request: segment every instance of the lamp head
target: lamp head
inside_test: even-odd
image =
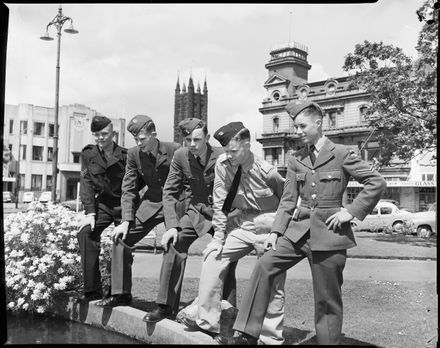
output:
[[[65,29],[64,31],[71,34],[76,34],[80,32],[75,29],[74,28],[72,23],[71,23],[69,28]]]
[[[39,38],[42,40],[49,41],[54,40],[49,34],[47,30],[44,35]]]

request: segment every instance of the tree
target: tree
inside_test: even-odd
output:
[[[406,162],[422,151],[435,151],[437,146],[436,134],[437,102],[437,64],[438,42],[438,10],[433,8],[433,0],[427,0],[416,13],[426,16],[434,16],[434,21],[430,24],[425,23],[420,33],[417,46],[418,57],[414,60],[403,52],[401,48],[382,43],[372,43],[368,41],[355,45],[354,53],[349,53],[345,58],[343,69],[349,73],[350,88],[364,90],[370,94],[370,104],[365,117],[371,127],[375,129],[375,134],[379,142],[381,153],[379,160],[380,165],[389,165],[391,161],[397,157]]]

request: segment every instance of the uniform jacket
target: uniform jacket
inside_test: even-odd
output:
[[[158,150],[157,154],[155,168],[148,167],[145,161],[141,161],[142,156],[138,146],[133,147],[128,150],[127,162],[124,176],[122,184],[122,195],[121,199],[122,217],[122,221],[134,221],[136,216],[142,223],[156,214],[162,207],[162,189],[167,177],[174,152],[181,146],[177,143],[163,142],[159,142]],[[149,190],[148,187],[154,187],[154,189]]]
[[[359,158],[355,152],[350,150],[347,146],[336,144],[326,139],[313,166],[306,146],[290,156],[283,195],[278,208],[272,231],[281,233],[294,242],[298,241],[306,232],[310,230],[310,245],[312,250],[340,250],[350,248],[356,245],[354,236],[349,222],[342,224],[341,228],[329,230],[325,222],[328,217],[339,211],[342,206],[342,198],[348,182],[351,177],[363,185],[363,189],[354,200],[352,204],[345,207],[350,214],[361,220],[370,213],[379,200],[386,186],[384,178],[369,164]],[[298,195],[302,199],[297,212],[293,214],[297,203]]]
[[[242,217],[243,214],[247,213],[255,216],[270,212],[274,212],[277,208],[283,192],[284,180],[278,172],[276,167],[261,159],[256,156],[251,152],[248,160],[242,166],[242,172],[236,196],[235,196],[231,207],[237,209],[231,212],[227,217],[222,210],[226,197],[230,189],[238,167],[232,166],[226,155],[222,154],[219,158],[215,168],[214,195],[214,211],[213,222],[215,233],[215,238],[224,242],[226,233],[229,228],[227,225],[231,220]],[[241,214],[237,218],[236,214]]]
[[[188,183],[190,190],[189,203],[187,206],[186,213],[189,217],[197,234],[201,236],[208,232],[212,226],[212,193],[215,173],[214,170],[217,159],[224,149],[213,147],[208,144],[207,155],[208,159],[204,168],[198,163],[196,158],[187,147],[181,148],[175,152],[171,165],[169,174],[164,187],[163,194],[165,224],[167,229],[180,227],[179,222],[179,217],[176,211],[176,204],[178,204],[182,191],[184,183]]]
[[[119,146],[114,143],[112,158],[108,161],[103,157],[97,145],[90,144],[84,147],[81,153],[80,197],[85,209],[85,214],[96,213],[96,203],[101,202],[113,207],[120,206],[121,190],[122,180],[124,176],[127,157],[127,149]]]

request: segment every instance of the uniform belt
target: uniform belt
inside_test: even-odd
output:
[[[340,200],[317,199],[312,201],[308,201],[302,200],[300,206],[303,207],[309,208],[313,207],[322,208],[337,208],[342,207],[342,201]]]

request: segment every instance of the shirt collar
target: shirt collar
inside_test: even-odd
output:
[[[247,160],[241,165],[242,169],[242,172],[247,172],[252,168],[254,161],[254,155],[251,151],[250,154]]]
[[[327,138],[324,134],[323,136],[319,138],[316,144],[314,144],[315,148],[317,152],[321,152],[320,151],[324,144]]]

